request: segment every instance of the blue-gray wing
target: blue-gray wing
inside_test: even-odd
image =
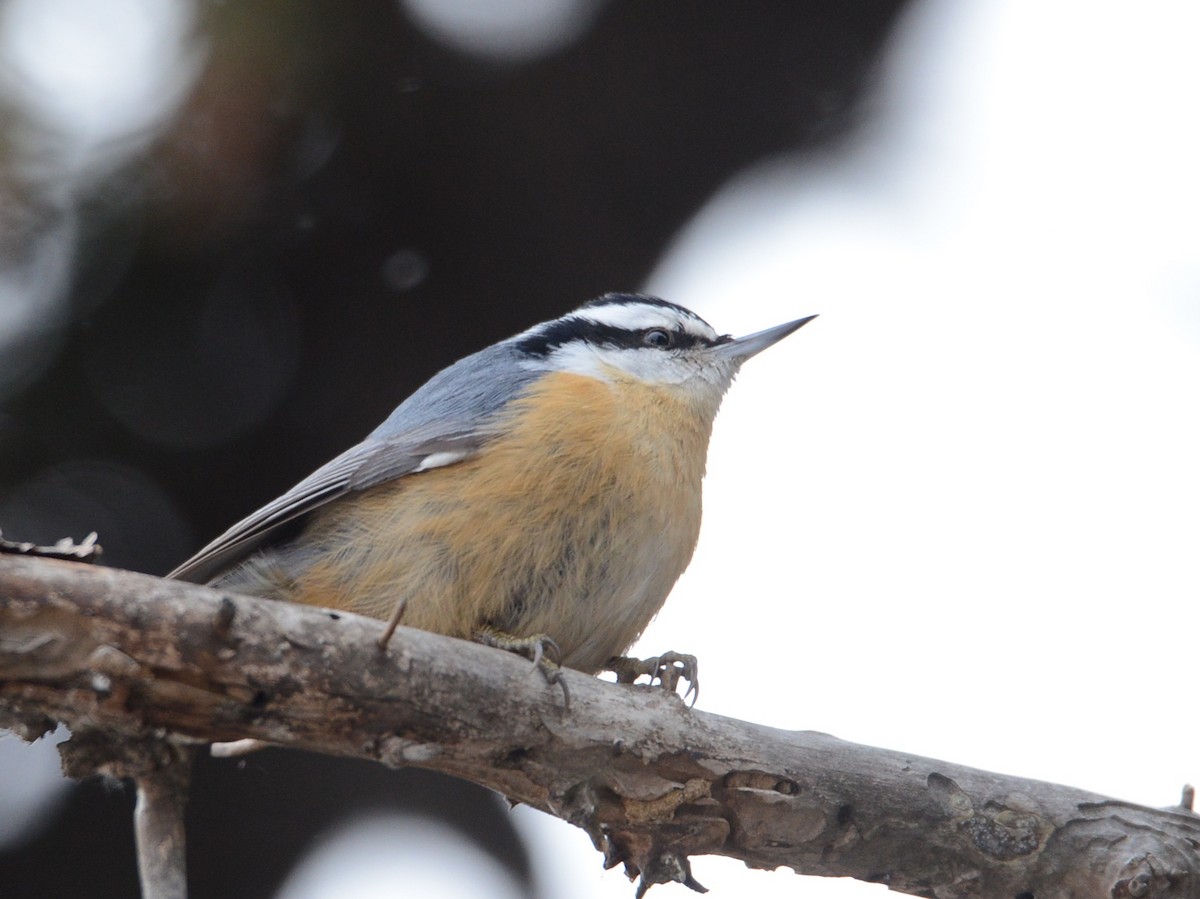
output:
[[[314,472],[290,490],[243,519],[166,576],[198,583],[208,581],[241,561],[277,534],[283,526],[342,496],[414,473],[455,463],[474,455],[491,435],[489,425],[499,411],[540,375],[522,367],[511,343],[506,341],[467,357],[440,372],[408,398],[368,437]]]

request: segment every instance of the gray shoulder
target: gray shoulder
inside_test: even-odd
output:
[[[540,376],[541,372],[524,367],[512,340],[496,344],[463,358],[439,372],[398,406],[379,427],[368,436],[367,441],[378,440],[390,441],[405,435],[472,429],[498,411]]]
[[[348,482],[350,489],[363,489],[412,472],[446,465],[472,456],[487,438],[489,423],[498,412],[543,373],[522,366],[512,341],[488,347],[462,359],[438,373],[397,407],[385,421],[348,453],[354,457],[355,469]]]

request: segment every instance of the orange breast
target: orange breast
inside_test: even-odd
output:
[[[711,423],[668,388],[652,388],[627,378],[606,382],[580,375],[553,373],[541,378],[527,395],[511,404],[496,427],[497,436],[470,460],[398,479],[328,506],[302,538],[324,548],[314,563],[296,579],[294,600],[388,618],[398,600],[407,602],[402,623],[464,638],[485,625],[522,636],[545,632],[560,645],[567,666],[593,671],[624,650],[648,623],[691,558],[700,524],[701,485]]]

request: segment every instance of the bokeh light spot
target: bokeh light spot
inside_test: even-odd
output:
[[[157,444],[183,449],[210,447],[226,443],[259,425],[274,410],[293,380],[298,356],[299,327],[291,294],[269,269],[243,268],[224,273],[195,309],[178,301],[148,306],[135,317],[99,323],[97,339],[88,357],[89,384],[104,407],[134,433]]]
[[[160,573],[176,565],[194,542],[173,500],[152,478],[136,469],[106,461],[79,459],[46,468],[16,485],[0,502],[0,524],[6,538],[49,545],[66,536],[79,541],[95,530],[103,550],[102,562],[112,566]]]
[[[498,3],[487,0],[402,0],[401,5],[414,23],[433,38],[459,51],[498,60],[523,61],[543,56],[561,49],[577,39],[587,29],[600,5],[596,0],[514,0]]]

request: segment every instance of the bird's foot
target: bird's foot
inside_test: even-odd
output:
[[[570,696],[567,684],[561,675],[561,652],[554,640],[544,633],[521,637],[490,628],[485,628],[475,632],[473,637],[476,642],[522,655],[531,660],[535,669],[539,671],[549,685],[558,684],[563,693],[565,709],[569,710]]]
[[[698,699],[699,686],[698,675],[698,661],[694,655],[672,652],[668,652],[659,656],[646,659],[639,659],[628,657],[615,657],[606,664],[605,669],[616,673],[618,683],[633,684],[640,675],[650,677],[650,684],[654,685],[656,681],[663,688],[675,693],[680,678],[688,681],[689,687],[683,698],[686,702],[690,696],[692,707]]]

